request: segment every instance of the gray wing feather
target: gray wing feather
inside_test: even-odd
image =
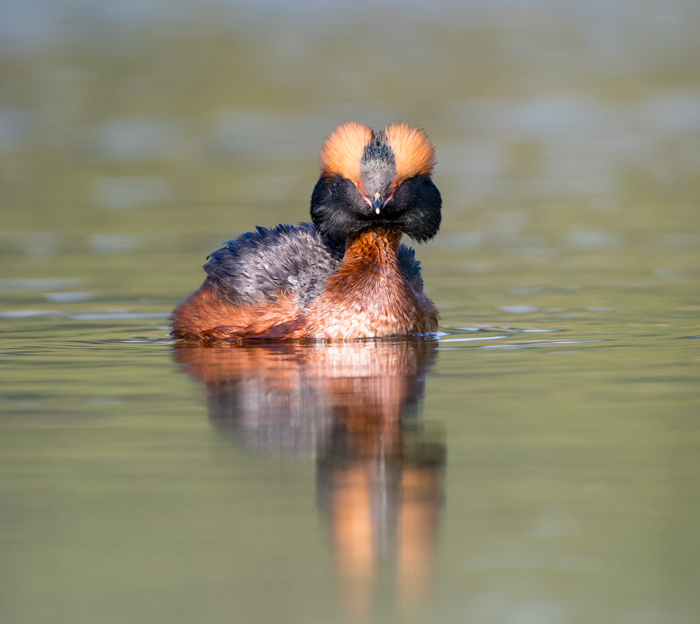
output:
[[[245,233],[210,255],[209,260],[204,266],[209,281],[229,302],[240,305],[261,303],[275,299],[282,293],[292,294],[300,307],[304,307],[322,292],[327,279],[337,268],[344,252],[344,243],[320,236],[312,224],[303,223],[297,226],[281,225],[268,229],[258,227],[255,232]]]
[[[415,259],[415,253],[414,249],[403,244],[400,244],[398,251],[398,259],[400,270],[409,283],[412,283],[414,279],[417,279],[421,292],[423,288],[423,281],[421,275],[421,267],[420,262]]]

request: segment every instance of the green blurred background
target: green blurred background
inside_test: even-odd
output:
[[[0,0],[0,617],[7,622],[400,622],[692,624],[700,619],[698,431],[700,300],[700,4],[692,0],[516,0],[332,2]],[[437,148],[436,183],[444,197],[444,225],[436,240],[417,249],[428,293],[440,310],[444,335],[427,370],[418,430],[438,431],[447,453],[438,519],[426,529],[434,544],[421,601],[402,604],[392,554],[379,554],[366,608],[348,608],[343,581],[334,575],[333,521],[318,492],[317,448],[279,448],[257,422],[223,435],[213,424],[204,386],[180,372],[167,338],[167,315],[180,298],[201,284],[205,255],[251,227],[304,221],[318,170],[318,150],[333,127],[351,119],[379,128],[395,120],[422,126]]]

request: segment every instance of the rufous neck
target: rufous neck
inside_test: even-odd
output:
[[[381,226],[362,229],[364,230],[348,235],[343,263],[358,261],[381,264],[395,264],[397,260],[397,253],[402,234],[396,230]]]

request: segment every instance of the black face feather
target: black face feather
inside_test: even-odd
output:
[[[441,194],[430,178],[416,176],[401,183],[394,193],[393,197],[383,208],[382,213],[387,220],[387,225],[396,229],[407,235],[417,242],[425,242],[433,238],[438,232],[441,222]]]
[[[379,214],[363,199],[357,187],[351,181],[340,176],[329,178],[321,177],[314,188],[311,200],[311,216],[314,224],[321,234],[334,238],[345,238],[350,234],[371,226],[384,226],[402,232],[418,242],[425,242],[435,236],[441,223],[441,197],[437,188],[429,178],[416,176],[401,183],[394,193],[393,198],[386,203]]]

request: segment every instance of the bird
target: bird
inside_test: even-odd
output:
[[[441,196],[431,177],[436,162],[434,147],[422,129],[395,122],[378,132],[359,122],[347,122],[337,127],[326,140],[320,152],[321,173],[312,193],[310,205],[311,223],[258,228],[224,244],[222,248],[212,253],[203,267],[207,275],[201,287],[184,299],[171,313],[171,336],[176,339],[204,342],[307,339],[341,341],[394,336],[428,335],[438,330],[438,311],[424,292],[420,266],[413,249],[400,242],[404,233],[419,244],[435,237],[441,224]]]

